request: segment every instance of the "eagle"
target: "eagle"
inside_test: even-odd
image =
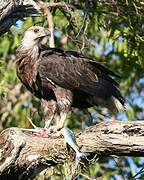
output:
[[[22,40],[21,44],[17,50],[16,56],[16,60],[17,74],[21,81],[32,94],[41,100],[48,110],[48,117],[45,123],[45,128],[49,128],[54,132],[55,132],[63,128],[66,117],[68,113],[72,107],[82,109],[84,109],[95,106],[100,106],[108,108],[110,112],[115,113],[120,111],[124,109],[125,101],[124,97],[120,94],[119,86],[114,77],[119,77],[116,74],[91,58],[87,57],[82,54],[75,51],[68,51],[63,49],[57,48],[51,48],[46,46],[42,44],[42,39],[45,37],[50,38],[50,32],[43,27],[39,26],[32,26],[26,31]],[[54,126],[50,126],[56,112],[59,114],[59,122]]]
[[[32,0],[0,0],[0,35],[1,35],[8,31],[11,26],[16,24],[17,19],[18,20],[22,20],[26,17],[31,16],[39,16],[40,14],[40,9],[38,5]]]

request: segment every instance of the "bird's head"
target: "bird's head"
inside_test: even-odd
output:
[[[47,31],[44,27],[38,26],[33,26],[31,27],[26,31],[22,40],[22,46],[27,49],[32,48],[35,46],[38,46],[41,42],[44,37],[48,37],[48,38],[50,37],[50,33],[48,29]]]

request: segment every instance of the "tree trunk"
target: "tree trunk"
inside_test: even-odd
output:
[[[46,138],[37,136],[31,132],[18,128],[9,128],[2,131],[0,135],[0,179],[22,179],[22,180],[30,178],[31,179],[35,177],[39,172],[48,167],[57,165],[62,164],[68,160],[70,156],[70,151],[74,158],[75,153],[68,148],[64,142],[64,137],[48,137]],[[94,126],[79,132],[76,136],[77,143],[80,148],[81,152],[89,152],[91,157],[98,153],[99,156],[112,155],[116,155],[121,156],[125,155],[130,156],[144,156],[144,122],[140,121],[127,122],[125,123],[115,121],[110,123],[100,123]]]

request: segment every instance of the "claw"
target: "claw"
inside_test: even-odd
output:
[[[23,132],[24,131],[32,132],[34,136],[35,135],[39,137],[50,137],[50,133],[47,129],[36,127],[38,128],[32,129],[28,129],[22,128]]]
[[[51,133],[55,133],[59,132],[62,128],[58,126],[50,126],[48,129]]]
[[[41,128],[36,126],[28,116],[27,118],[28,120],[34,129],[24,129],[22,130],[27,131],[31,132],[29,131],[33,132],[34,135],[41,137],[49,137],[50,132],[45,128]]]
[[[43,128],[37,127],[28,116],[27,118],[34,129],[24,129],[22,130],[27,131],[31,132],[29,131],[33,132],[33,134],[40,137],[44,137],[55,136],[57,137],[61,135],[62,133],[60,131],[62,128],[58,126],[51,126],[47,128],[46,126]]]
[[[28,120],[34,129],[38,129],[40,128],[36,126],[28,116],[27,118]]]
[[[40,137],[50,137],[50,132],[46,129],[42,128],[40,129],[36,132],[33,134]]]

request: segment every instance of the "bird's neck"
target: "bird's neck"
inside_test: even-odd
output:
[[[28,45],[28,43],[26,47],[22,42],[21,46],[21,50],[26,54],[27,54],[27,56],[31,57],[33,59],[37,59],[39,57],[39,53],[41,46],[41,44],[40,43],[33,45]]]
[[[28,50],[28,54],[34,59],[37,59],[39,55],[39,47],[40,46],[36,45],[34,47]]]

